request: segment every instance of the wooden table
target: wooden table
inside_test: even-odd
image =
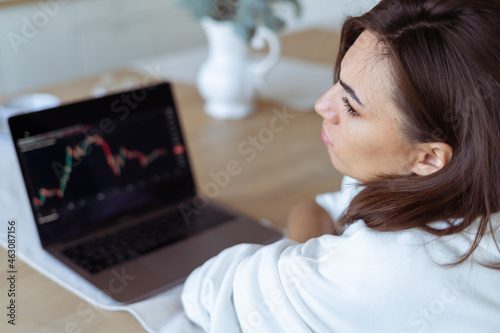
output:
[[[185,138],[190,149],[191,164],[199,188],[203,190],[205,185],[214,181],[210,174],[225,170],[228,161],[237,160],[243,169],[241,173],[231,178],[226,187],[219,186],[220,192],[216,200],[256,218],[267,218],[278,228],[284,227],[287,214],[293,205],[318,193],[339,189],[341,176],[331,165],[326,149],[320,139],[321,119],[315,112],[296,112],[285,105],[276,105],[270,102],[258,101],[255,113],[243,120],[233,121],[212,119],[203,112],[203,102],[195,88],[181,85],[174,85],[174,90],[184,129]],[[18,273],[16,302],[17,306],[16,327],[8,326],[6,313],[8,284],[6,277],[7,254],[4,248],[0,248],[0,309],[0,332],[143,332],[144,330],[133,316],[124,312],[110,312],[95,308],[65,289],[42,275],[18,259]],[[98,83],[98,78],[94,77],[42,90],[60,96],[64,103],[88,97],[92,86]],[[113,73],[113,78],[118,80],[134,77],[139,81],[143,79],[140,75],[126,72]],[[285,40],[284,51],[289,49],[304,50],[293,43],[287,45]],[[324,50],[321,45],[315,44],[319,50]],[[311,38],[304,39],[311,43]]]

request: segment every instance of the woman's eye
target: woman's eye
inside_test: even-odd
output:
[[[346,110],[347,114],[352,117],[358,117],[359,115],[359,114],[351,105],[346,97],[343,97],[342,99],[344,103]]]

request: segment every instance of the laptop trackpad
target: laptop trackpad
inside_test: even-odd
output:
[[[176,280],[185,278],[197,267],[201,265],[206,261],[221,252],[222,250],[235,244],[227,239],[222,237],[211,231],[208,231],[201,234],[193,236],[183,241],[171,245],[164,249],[151,254],[140,259],[140,263],[169,280]]]

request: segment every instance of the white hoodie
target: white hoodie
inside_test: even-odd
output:
[[[206,331],[219,333],[246,332],[339,332],[343,333],[382,332],[453,332],[500,333],[500,271],[485,268],[472,259],[457,267],[447,268],[440,264],[449,263],[468,250],[474,235],[464,233],[439,239],[420,230],[381,233],[367,228],[362,220],[347,228],[342,236],[325,235],[302,244],[289,240],[283,240],[267,246],[244,244],[229,248],[197,269],[188,278],[183,289],[182,300],[187,316]],[[336,219],[359,190],[354,179],[344,177],[341,191],[317,196],[316,201]],[[491,236],[486,236],[474,255],[475,259],[500,261],[500,256]],[[500,241],[500,232],[496,235]]]

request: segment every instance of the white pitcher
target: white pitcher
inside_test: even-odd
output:
[[[209,54],[199,71],[197,81],[198,90],[205,101],[204,111],[212,117],[220,119],[240,119],[249,115],[254,110],[254,99],[256,87],[264,84],[266,74],[278,61],[280,54],[280,43],[276,34],[267,28],[259,28],[251,43],[252,48],[263,48],[267,42],[269,46],[269,53],[264,59],[258,62],[252,59],[249,45],[239,36],[235,32],[233,23],[229,21],[217,21],[210,18],[204,18],[200,21],[207,37]]]

